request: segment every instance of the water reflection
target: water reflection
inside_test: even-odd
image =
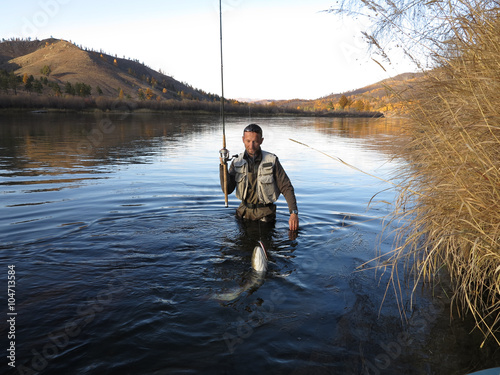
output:
[[[0,115],[0,148],[4,169],[28,173],[25,167],[30,167],[33,174],[38,169],[43,169],[45,173],[57,174],[75,167],[93,166],[118,162],[131,163],[142,162],[144,157],[155,154],[157,147],[168,147],[168,152],[178,152],[181,146],[180,142],[190,142],[208,128],[219,125],[219,120],[212,117],[167,116],[151,114],[119,115],[91,114],[79,116],[60,114],[32,114]],[[368,143],[376,136],[384,135],[376,139],[399,133],[400,128],[396,122],[383,119],[334,119],[312,118],[301,121],[301,128],[311,128],[322,134],[353,139],[359,138]],[[276,143],[273,133],[279,133],[281,124],[289,125],[287,119],[264,119],[268,140],[267,145]],[[240,132],[236,131],[232,146],[241,146],[239,139]],[[229,123],[228,127],[240,126],[238,121],[233,124]]]
[[[28,166],[33,173],[38,169],[42,169],[47,173],[57,174],[63,171],[77,167],[93,166],[118,162],[135,163],[141,161],[144,156],[151,155],[159,145],[159,138],[162,143],[167,142],[171,150],[177,150],[176,143],[186,137],[195,136],[204,130],[198,119],[190,122],[189,117],[151,115],[80,115],[48,114],[32,114],[2,115],[0,131],[2,136],[0,142],[2,161],[7,170],[25,170]],[[208,124],[213,123],[215,119],[209,119]]]
[[[251,119],[264,127],[265,149],[276,153],[293,182],[298,200],[301,224],[298,238],[288,238],[288,211],[282,198],[278,201],[277,220],[273,225],[237,222],[234,213],[239,201],[231,196],[229,209],[225,209],[219,184],[218,159],[221,129],[218,118],[151,114],[110,115],[28,114],[8,116],[0,114],[1,218],[0,262],[19,266],[19,308],[24,321],[19,327],[18,363],[26,367],[25,373],[59,374],[258,373],[424,374],[465,372],[495,362],[495,356],[477,349],[479,341],[468,335],[468,325],[448,322],[449,306],[435,299],[427,288],[411,306],[406,298],[401,306],[385,288],[387,276],[357,269],[375,256],[377,243],[383,253],[392,249],[391,228],[380,238],[384,218],[395,195],[385,184],[336,163],[287,139],[292,137],[339,157],[365,170],[382,175],[393,173],[395,165],[379,147],[390,147],[390,137],[398,132],[396,123],[385,120],[259,118]],[[254,280],[251,271],[251,253],[258,240],[262,240],[269,253],[269,268],[264,280]],[[228,145],[234,152],[241,148],[241,132],[248,118],[229,118],[227,124]],[[256,287],[227,304],[206,297],[254,282]],[[62,337],[67,322],[76,323],[79,330],[58,347],[51,338]],[[407,312],[408,322],[400,319],[400,308]],[[367,204],[377,192],[379,204]],[[44,348],[55,353],[44,358]]]

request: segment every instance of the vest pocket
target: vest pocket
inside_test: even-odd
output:
[[[240,166],[240,167],[235,166],[235,170],[236,172],[235,176],[236,188],[236,195],[238,199],[244,200],[246,196],[247,181],[247,177],[245,171],[246,168],[244,166]]]
[[[260,186],[261,190],[259,193],[260,197],[259,198],[266,204],[273,203],[277,200],[278,196],[276,190],[273,174],[266,174],[259,177]]]
[[[259,177],[262,181],[262,179],[267,179],[269,176],[271,179],[271,183],[273,180],[273,167],[272,163],[267,163],[262,165],[261,166],[259,172]]]
[[[272,184],[273,184],[274,180],[274,178],[272,174],[267,174],[269,175],[261,175],[260,177],[260,181],[263,185]]]

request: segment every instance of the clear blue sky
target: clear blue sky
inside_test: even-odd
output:
[[[361,87],[412,69],[403,62],[390,67],[386,73],[371,59],[360,32],[367,27],[358,20],[339,17],[322,11],[335,4],[336,0],[222,0],[223,24],[224,90],[227,98],[280,99],[302,98],[312,99]],[[51,36],[68,40],[80,45],[122,57],[135,59],[204,91],[220,94],[219,0],[149,0],[145,1],[111,0],[24,0],[4,2],[0,19],[0,38],[22,37],[43,39]]]

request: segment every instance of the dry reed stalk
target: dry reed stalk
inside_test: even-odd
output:
[[[470,312],[486,338],[493,337],[500,346],[500,80],[500,11],[483,11],[471,8],[469,16],[452,18],[450,22],[455,31],[455,38],[447,41],[442,51],[434,56],[440,67],[427,73],[415,97],[407,98],[412,114],[411,126],[407,129],[411,142],[397,151],[408,159],[410,168],[402,172],[403,182],[393,219],[407,221],[398,233],[399,245],[390,255],[388,262],[396,269],[399,262],[403,260],[414,276],[415,281],[433,281],[443,267],[448,271],[452,284],[452,302],[459,312]]]

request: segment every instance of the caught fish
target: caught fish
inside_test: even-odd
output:
[[[255,290],[263,284],[265,276],[268,266],[268,261],[266,252],[264,247],[261,241],[259,241],[259,246],[255,246],[252,256],[251,261],[253,270],[250,274],[245,283],[242,287],[232,290],[226,293],[218,294],[214,295],[214,298],[220,301],[228,302],[232,301],[236,299],[242,294],[248,290]]]
[[[267,270],[268,263],[267,256],[265,249],[261,241],[259,241],[259,246],[256,246],[254,249],[251,260],[252,260],[252,267],[255,271],[260,272],[266,272]]]

